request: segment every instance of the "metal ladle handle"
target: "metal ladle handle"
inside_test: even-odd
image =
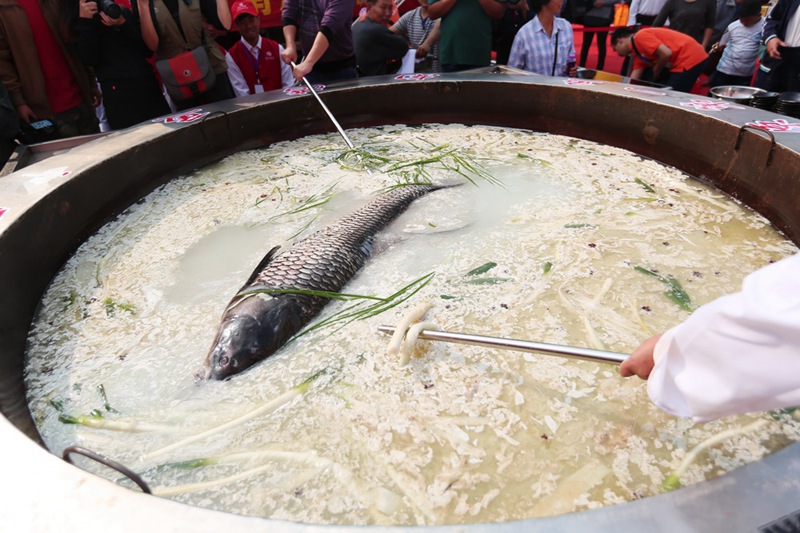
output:
[[[619,364],[630,356],[626,354],[578,347],[551,344],[522,340],[434,330],[424,330],[418,335],[420,339],[441,341],[489,347],[548,354],[572,359],[615,364]],[[393,334],[396,328],[392,326],[383,325],[378,328],[382,333]]]
[[[355,146],[337,120],[322,100],[319,95],[305,76],[302,79],[305,84],[311,93],[315,98],[334,125],[341,136],[347,145],[351,150],[355,150]],[[290,63],[293,68],[298,68],[294,61],[290,62]],[[371,170],[365,166],[367,173],[371,176],[372,174]],[[357,160],[362,161],[361,155],[356,154]]]
[[[355,149],[354,145],[332,113],[324,103],[316,91],[306,77],[301,78],[311,93],[316,99],[330,119],[350,149]],[[290,62],[290,63],[293,68],[298,68],[294,61]]]

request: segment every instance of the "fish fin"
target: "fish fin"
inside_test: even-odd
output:
[[[259,263],[245,283],[243,287],[247,287],[249,285],[254,282],[258,275],[274,257],[279,249],[280,249],[280,245],[279,245],[272,248]]]
[[[362,243],[360,247],[364,257],[370,257],[372,254],[374,246],[374,236],[368,236]]]

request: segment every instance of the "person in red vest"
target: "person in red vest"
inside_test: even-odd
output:
[[[232,18],[241,37],[228,51],[226,58],[228,65],[228,74],[235,93],[239,96],[262,93],[266,91],[290,87],[294,82],[292,68],[281,60],[282,46],[272,40],[264,38],[259,34],[260,22],[256,8],[249,0],[237,0],[231,7]]]

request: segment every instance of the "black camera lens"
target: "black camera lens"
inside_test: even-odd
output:
[[[98,0],[98,8],[109,17],[115,19],[119,18],[122,14],[121,7],[112,0]]]

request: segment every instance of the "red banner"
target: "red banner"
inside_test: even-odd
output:
[[[251,0],[259,13],[261,28],[281,27],[282,0]],[[393,14],[392,21],[396,22],[397,18],[404,13],[417,7],[419,4],[413,0],[394,0],[402,5],[398,9],[396,3]],[[354,7],[354,18],[359,17],[361,9],[366,5],[366,0],[356,0]],[[229,0],[230,5],[235,0]]]
[[[251,0],[259,13],[261,28],[276,27],[281,27],[282,0]]]

